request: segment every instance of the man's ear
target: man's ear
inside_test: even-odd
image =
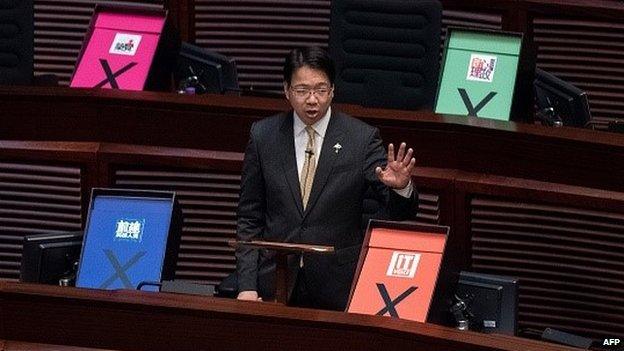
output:
[[[284,82],[283,84],[284,92],[286,99],[289,100],[289,96],[288,92],[289,90],[289,86],[288,82]]]

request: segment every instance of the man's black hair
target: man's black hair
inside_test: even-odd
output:
[[[296,48],[290,51],[286,57],[283,70],[284,80],[290,86],[292,78],[292,74],[298,69],[305,66],[324,72],[327,76],[332,86],[334,84],[335,74],[335,67],[333,61],[325,50],[319,47],[313,46],[310,47]]]

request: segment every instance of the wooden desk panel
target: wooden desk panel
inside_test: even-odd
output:
[[[270,303],[258,303],[206,297],[130,291],[103,291],[0,282],[0,338],[31,342],[124,350],[286,350],[334,350],[338,348],[348,350],[476,350],[561,351],[573,349],[520,338],[464,332],[439,326],[376,316],[372,316],[286,307]]]
[[[253,122],[289,108],[286,101],[282,99],[212,95],[190,96],[165,93],[57,88],[13,87],[0,87],[0,107],[3,111],[0,120],[0,140],[86,141],[161,146],[234,152],[243,152],[247,142],[249,129]],[[405,141],[414,148],[419,166],[451,169],[605,189],[624,191],[624,135],[570,128],[549,128],[540,126],[465,117],[436,115],[427,111],[405,111],[365,108],[354,105],[335,105],[341,110],[380,128],[385,143]]]
[[[93,348],[79,347],[60,345],[47,344],[39,343],[32,343],[19,341],[9,340],[0,340],[0,351],[111,351],[113,350],[97,349]]]

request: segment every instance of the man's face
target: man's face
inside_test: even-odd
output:
[[[322,118],[326,113],[333,99],[333,88],[327,76],[323,71],[311,68],[306,65],[297,69],[293,72],[290,85],[284,82],[284,91],[286,97],[297,114],[306,125],[312,125]]]

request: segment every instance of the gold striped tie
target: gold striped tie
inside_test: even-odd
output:
[[[308,135],[308,141],[305,152],[305,159],[302,170],[300,182],[300,186],[302,197],[303,208],[305,211],[310,194],[315,173],[316,167],[315,145],[314,140],[315,140],[314,129],[310,126],[306,126],[305,129]]]

